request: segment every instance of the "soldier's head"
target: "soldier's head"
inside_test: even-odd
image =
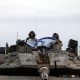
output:
[[[55,39],[59,39],[59,34],[58,33],[54,33],[52,37],[57,38]]]
[[[36,35],[34,31],[30,31],[29,35],[28,33],[29,38],[34,39]]]

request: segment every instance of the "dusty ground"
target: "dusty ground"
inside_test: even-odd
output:
[[[31,77],[29,76],[0,76],[0,80],[41,80],[40,77],[36,77],[32,76]],[[53,77],[49,77],[49,80],[80,80],[80,78],[59,78]]]

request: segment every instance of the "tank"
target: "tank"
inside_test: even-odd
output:
[[[49,78],[49,76],[64,77],[80,77],[80,57],[76,54],[78,54],[77,50],[78,42],[75,40],[70,39],[69,41],[68,48],[65,49],[67,50],[62,50],[58,48],[57,47],[57,46],[51,49],[48,49],[48,48],[44,46],[40,46],[36,49],[32,49],[28,44],[27,46],[24,40],[17,40],[15,45],[11,45],[9,48],[8,43],[6,43],[6,47],[2,48],[1,46],[2,51],[0,53],[0,75],[25,75],[38,76],[38,74],[41,78],[41,80],[48,80]]]

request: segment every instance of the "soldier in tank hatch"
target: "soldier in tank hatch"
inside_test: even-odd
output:
[[[53,47],[59,50],[61,50],[61,49],[63,45],[62,41],[59,39],[59,34],[58,33],[54,33],[52,37],[54,37],[56,40],[56,42]]]
[[[30,31],[28,35],[28,38],[26,38],[26,44],[33,48],[35,48],[35,46],[37,39],[35,37],[36,35],[34,31]]]

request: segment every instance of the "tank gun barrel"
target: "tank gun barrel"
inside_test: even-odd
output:
[[[48,80],[48,76],[50,69],[49,70],[50,66],[49,67],[50,63],[47,51],[46,47],[42,46],[40,46],[39,49],[40,51],[38,55],[37,62],[38,67],[38,71],[42,80]]]
[[[42,80],[48,80],[49,68],[47,67],[42,67],[40,68],[39,69],[39,73]]]

